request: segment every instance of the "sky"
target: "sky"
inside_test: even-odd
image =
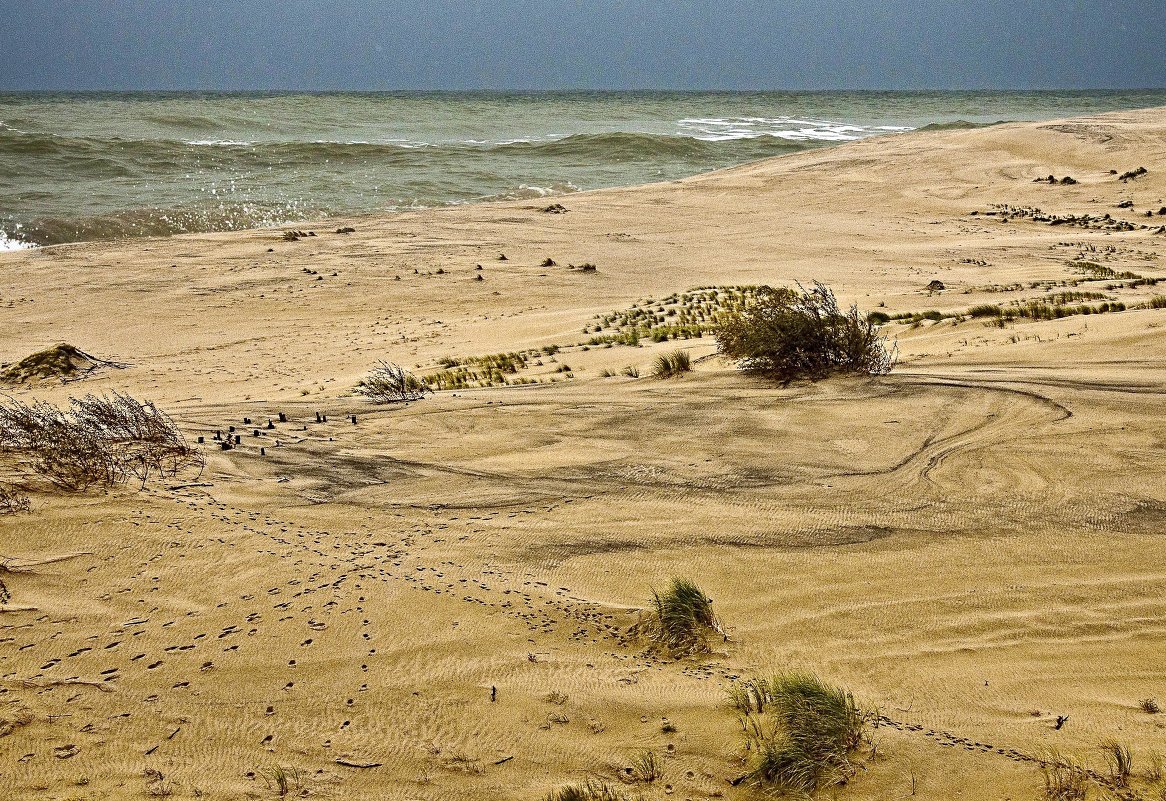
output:
[[[399,89],[922,89],[1166,88],[1166,0],[664,0],[381,0],[0,0],[0,89],[394,90]]]

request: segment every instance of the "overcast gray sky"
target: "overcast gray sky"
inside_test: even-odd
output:
[[[787,0],[780,2],[725,0],[496,0],[490,3],[471,0],[204,0],[0,0],[0,89],[559,89],[1104,88],[1166,87],[1166,0]]]

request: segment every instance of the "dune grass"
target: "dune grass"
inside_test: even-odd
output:
[[[628,801],[625,795],[604,782],[592,780],[581,784],[568,785],[553,791],[545,797],[545,801]]]
[[[1130,778],[1132,773],[1133,757],[1131,750],[1126,746],[1114,740],[1107,740],[1099,744],[1109,770],[1109,777],[1117,787],[1122,788],[1128,787]]]
[[[713,633],[723,634],[723,629],[712,608],[712,601],[695,583],[686,578],[674,577],[663,592],[653,591],[652,608],[647,628],[650,639],[673,652],[691,652],[703,648],[707,637]]]
[[[854,757],[864,741],[866,722],[849,691],[829,685],[811,673],[786,673],[767,680],[754,680],[734,692],[731,698],[739,710],[744,710],[742,725],[752,766],[748,778],[758,788],[783,792],[810,794],[845,781],[856,771]]]
[[[277,765],[260,773],[267,787],[279,798],[285,798],[294,792],[298,792],[302,787],[302,778],[297,768],[287,768]]]
[[[636,756],[628,770],[630,778],[635,781],[650,784],[663,776],[663,763],[653,750],[645,750]]]
[[[1045,760],[1041,766],[1044,789],[1044,798],[1048,801],[1083,801],[1087,797],[1089,784],[1087,770],[1075,761],[1067,757],[1055,755],[1050,759]]]
[[[683,350],[677,350],[669,354],[660,354],[653,363],[653,376],[660,378],[667,378],[691,371],[691,358],[688,352]]]
[[[205,460],[201,451],[189,445],[173,420],[151,403],[139,401],[126,394],[114,391],[107,395],[87,395],[83,398],[70,398],[68,409],[61,409],[45,401],[37,401],[30,405],[13,398],[0,403],[0,452],[9,454],[25,467],[63,489],[77,491],[93,486],[109,487],[136,477],[144,487],[151,475],[170,479],[184,471],[201,472]]]

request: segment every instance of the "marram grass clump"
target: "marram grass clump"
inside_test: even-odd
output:
[[[653,591],[652,607],[645,622],[645,631],[652,641],[672,652],[689,653],[707,648],[707,638],[714,634],[725,636],[723,628],[712,608],[712,600],[691,580],[675,576],[663,592]]]
[[[677,350],[669,354],[660,354],[653,363],[653,375],[660,378],[667,378],[691,371],[691,358],[689,352],[682,350]]]
[[[856,771],[855,756],[863,744],[866,721],[848,690],[828,685],[812,673],[787,673],[768,680],[756,679],[734,687],[730,696],[741,713],[746,749],[751,767],[746,779],[758,788],[806,794],[847,781]]]
[[[627,796],[603,782],[593,780],[582,784],[568,785],[553,791],[546,796],[545,801],[627,801]]]

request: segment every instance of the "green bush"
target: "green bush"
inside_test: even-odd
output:
[[[809,290],[799,286],[797,291],[786,288],[760,287],[743,311],[728,314],[721,319],[716,328],[716,336],[720,352],[749,370],[761,372],[786,382],[798,379],[818,380],[835,373],[883,374],[889,372],[895,363],[896,350],[888,347],[886,337],[879,334],[875,324],[861,317],[856,306],[843,313],[839,308],[833,292],[821,283],[816,282]]]

